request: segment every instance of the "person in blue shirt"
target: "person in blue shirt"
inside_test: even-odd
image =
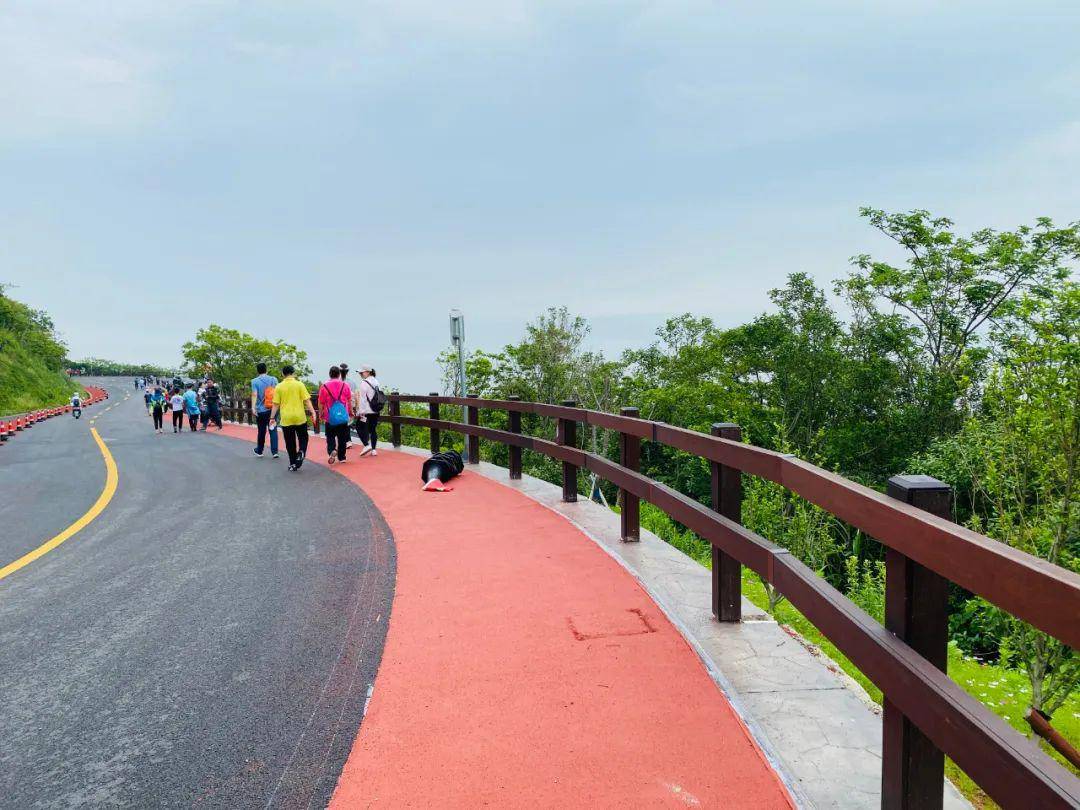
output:
[[[274,394],[278,381],[274,376],[267,374],[267,367],[265,363],[258,363],[256,367],[258,375],[251,380],[251,408],[257,424],[257,442],[253,452],[258,458],[263,456],[267,431],[270,435],[270,448],[272,458],[278,458],[278,437],[276,426],[270,427],[272,407]]]
[[[163,417],[166,403],[166,399],[160,387],[157,387],[151,397],[150,403],[151,413],[153,420],[156,433],[163,433]]]
[[[198,427],[200,412],[200,408],[197,395],[193,384],[189,384],[183,396],[185,411],[188,417],[190,432],[196,432]]]

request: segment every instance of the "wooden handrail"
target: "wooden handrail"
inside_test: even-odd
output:
[[[1080,576],[791,456],[658,422],[561,405],[485,399],[391,394],[390,423],[458,433],[544,454],[564,463],[564,490],[567,469],[580,468],[594,473],[630,494],[653,505],[771,583],[882,690],[889,702],[1003,806],[1077,807],[1080,803],[1080,781],[949,679],[947,675],[782,548],[700,502],[619,463],[571,445],[505,430],[437,418],[441,404],[582,422],[673,447],[718,464],[773,481],[849,523],[926,568],[962,586],[1072,646],[1080,646]],[[400,415],[400,402],[426,403],[433,418]],[[897,797],[883,795],[884,806],[899,806]]]
[[[391,401],[447,404],[530,413],[556,418],[570,418],[660,443],[777,483],[932,570],[1074,648],[1080,648],[1080,576],[980,534],[893,499],[877,491],[789,455],[658,422],[587,410],[514,401],[392,394]],[[502,443],[516,443],[512,433],[475,434]],[[467,426],[448,421],[442,429],[468,434]],[[427,424],[401,421],[423,427]]]

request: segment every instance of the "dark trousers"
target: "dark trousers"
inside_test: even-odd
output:
[[[271,453],[275,456],[278,452],[278,434],[276,428],[273,430],[269,430],[269,425],[271,414],[270,409],[262,412],[258,412],[256,416],[257,426],[257,440],[256,451],[259,455],[263,454],[266,441],[267,432],[269,432],[269,441]]]
[[[197,413],[192,414],[188,413],[189,423],[189,429],[193,432],[197,430],[199,419],[199,414]]]
[[[215,424],[220,428],[222,428],[222,417],[219,403],[212,403],[208,405],[207,413],[208,417],[208,422]]]
[[[172,425],[175,431],[182,431],[183,425],[184,414],[183,410],[176,410],[172,412]]]
[[[371,413],[364,416],[364,421],[356,421],[357,434],[362,445],[375,449],[377,444],[377,428],[380,414]]]
[[[156,408],[152,409],[152,415],[155,429],[161,429],[163,426],[163,410]]]
[[[342,461],[346,460],[347,443],[351,437],[349,424],[347,422],[340,425],[333,425],[325,424],[325,431],[327,451],[328,456],[334,455],[336,449],[337,458]]]
[[[302,455],[306,454],[308,439],[307,423],[298,425],[282,426],[282,432],[290,463],[297,466],[302,464]]]

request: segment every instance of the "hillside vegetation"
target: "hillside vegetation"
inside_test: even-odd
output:
[[[7,296],[4,288],[0,285],[0,415],[19,413],[41,407],[63,403],[76,387],[64,371],[66,347],[56,334],[53,322],[46,313],[35,310]]]

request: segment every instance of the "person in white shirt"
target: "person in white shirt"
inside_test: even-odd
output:
[[[357,384],[353,393],[353,411],[357,416],[356,427],[363,448],[360,453],[361,457],[366,455],[377,456],[377,429],[381,408],[376,403],[377,396],[381,395],[380,384],[375,375],[374,369],[365,365],[360,367],[359,371],[361,379]]]
[[[181,433],[183,429],[184,409],[184,398],[180,393],[179,389],[173,389],[171,396],[169,400],[171,408],[173,429],[174,433]]]

